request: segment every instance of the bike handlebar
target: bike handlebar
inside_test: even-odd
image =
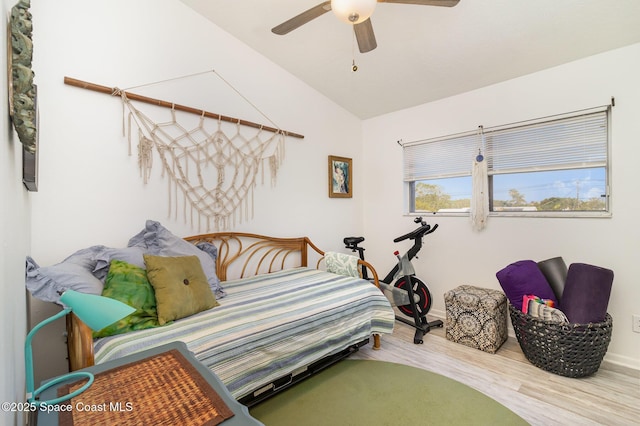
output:
[[[411,232],[401,236],[393,240],[395,243],[403,241],[407,239],[415,239],[434,232],[437,228],[439,224],[435,224],[432,228],[429,224],[424,223],[422,226]]]

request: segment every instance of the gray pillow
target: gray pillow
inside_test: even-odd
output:
[[[96,259],[96,265],[94,271],[94,275],[99,279],[103,281],[105,280],[112,260],[116,260],[123,261],[129,264],[137,266],[143,269],[147,269],[143,257],[145,253],[146,249],[142,247],[110,248],[106,247],[103,251],[99,253]]]
[[[144,239],[144,235],[145,235],[147,231],[146,228],[142,230],[137,234],[130,238],[128,242],[128,247],[134,247],[134,246],[146,248],[146,244]]]
[[[103,288],[103,282],[92,274],[96,265],[96,258],[107,247],[103,246],[93,246],[77,251],[60,263],[50,266],[40,267],[31,256],[26,258],[26,287],[33,296],[41,300],[61,304],[59,300],[63,292],[70,289],[80,292],[101,295]]]
[[[197,247],[181,238],[174,235],[157,221],[147,220],[145,226],[144,241],[148,254],[159,256],[187,256],[194,255],[198,257],[206,276],[211,289],[217,300],[223,297],[227,294],[222,287],[216,272],[216,263],[217,249],[211,244],[202,245],[203,249]],[[129,244],[141,244],[140,233],[130,239]]]

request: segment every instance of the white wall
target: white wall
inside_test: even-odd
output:
[[[444,315],[443,293],[463,283],[500,289],[495,273],[510,263],[523,259],[541,260],[561,255],[567,263],[582,262],[610,268],[616,273],[609,308],[614,321],[613,336],[606,359],[640,368],[640,334],[631,332],[631,315],[640,313],[637,302],[640,298],[638,257],[640,241],[640,229],[637,225],[637,213],[640,206],[640,181],[637,176],[637,162],[640,155],[638,140],[640,133],[640,44],[627,47],[460,95],[368,120],[364,124],[364,179],[366,183],[364,213],[365,233],[369,258],[378,269],[386,270],[393,262],[394,238],[413,228],[411,218],[403,217],[402,150],[396,142],[401,139],[406,142],[473,130],[479,125],[490,127],[608,104],[611,97],[615,97],[612,119],[612,199],[613,217],[609,219],[575,219],[490,217],[487,228],[480,232],[473,232],[468,218],[437,216],[426,217],[429,223],[438,223],[440,228],[428,237],[421,258],[414,263],[420,276],[427,281],[434,298],[433,313]]]
[[[182,220],[170,218],[168,214],[167,179],[160,176],[160,161],[154,161],[154,179],[145,186],[139,176],[136,155],[128,156],[128,145],[122,134],[122,107],[118,99],[63,84],[65,76],[103,85],[127,88],[214,69],[270,119],[284,129],[303,134],[305,139],[287,138],[285,160],[281,167],[276,187],[258,185],[255,191],[255,218],[234,228],[284,236],[308,235],[323,247],[339,246],[341,235],[360,230],[362,184],[357,180],[354,199],[329,199],[327,195],[327,156],[331,154],[355,158],[361,156],[361,122],[354,117],[221,30],[177,0],[93,1],[90,8],[84,0],[66,0],[53,2],[37,2],[31,8],[37,22],[34,37],[37,43],[36,63],[41,115],[41,137],[40,190],[34,198],[33,233],[33,254],[38,263],[47,264],[59,261],[71,252],[89,244],[126,245],[128,238],[141,229],[147,217],[157,220],[179,235],[191,235],[199,231]],[[256,110],[231,91],[219,92],[220,80],[212,74],[208,79],[183,80],[180,92],[170,83],[130,91],[230,116],[265,123]],[[160,119],[168,120],[168,110],[164,110]]]
[[[213,74],[130,90],[143,95],[269,125],[258,110],[283,129],[305,135],[304,139],[286,138],[284,160],[273,188],[266,173],[266,185],[258,184],[255,190],[254,218],[237,225],[232,229],[278,236],[308,236],[325,250],[339,250],[344,235],[361,232],[363,185],[361,175],[357,175],[353,199],[329,199],[327,193],[327,156],[335,155],[353,158],[355,171],[362,166],[357,161],[362,155],[361,121],[224,32],[177,0],[95,0],[90,3],[80,0],[34,2],[31,8],[34,18],[34,66],[39,92],[40,120],[40,188],[33,198],[33,233],[31,254],[41,266],[57,263],[76,250],[96,244],[123,248],[130,237],[143,228],[146,219],[156,219],[180,237],[207,231],[168,214],[167,179],[160,175],[160,161],[155,157],[152,181],[144,186],[139,174],[136,154],[128,156],[128,143],[122,132],[123,115],[120,99],[63,84],[64,76],[112,87],[129,88],[214,69],[256,107],[251,106]],[[51,345],[58,345],[57,354],[64,350],[60,337],[59,332],[51,332]],[[157,109],[144,104],[139,107],[147,114],[156,113]],[[167,121],[169,110],[163,110],[159,121]]]
[[[26,333],[26,307],[24,283],[24,267],[29,245],[30,197],[22,184],[22,146],[15,132],[9,117],[7,91],[2,89],[0,97],[0,132],[3,136],[0,145],[0,229],[0,298],[2,305],[0,312],[0,339],[3,343],[0,353],[0,402],[20,402],[25,400],[25,386],[23,345]],[[21,413],[2,410],[0,414],[0,425],[17,425],[24,424]],[[2,9],[6,17],[14,3],[2,0]],[[0,73],[0,87],[7,87],[7,73]],[[7,70],[6,54],[1,54],[0,67]],[[0,32],[6,34],[7,20],[2,20]]]

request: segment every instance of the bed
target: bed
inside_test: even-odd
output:
[[[225,384],[234,397],[247,406],[251,406],[346,357],[373,339],[374,348],[380,348],[380,335],[391,333],[394,325],[394,313],[388,300],[379,289],[377,272],[367,262],[357,261],[370,270],[371,281],[325,271],[324,253],[307,238],[276,238],[246,233],[223,232],[183,238],[195,248],[207,244],[216,248],[215,272],[225,293],[217,306],[161,326],[94,339],[91,330],[71,313],[67,318],[68,352],[70,369],[74,370],[116,359],[139,351],[178,340],[186,343],[198,360],[214,372]]]

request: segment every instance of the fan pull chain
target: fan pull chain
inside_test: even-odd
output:
[[[352,65],[351,70],[352,72],[356,72],[358,71],[358,67],[355,62],[355,48],[357,40],[356,41],[355,33],[356,32],[352,31]]]

